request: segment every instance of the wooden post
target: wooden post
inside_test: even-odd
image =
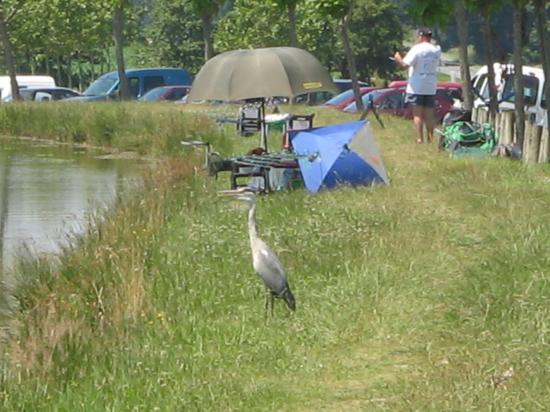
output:
[[[525,121],[525,135],[523,149],[523,161],[528,164],[534,164],[538,162],[539,156],[539,150],[541,139],[542,128],[533,124],[529,121]]]
[[[478,108],[473,108],[471,118],[472,122],[477,122],[478,117],[478,113],[480,109]]]
[[[515,139],[515,113],[512,111],[506,111],[501,113],[502,119],[502,126],[500,138],[500,143],[506,145],[514,143]]]
[[[549,161],[550,161],[550,136],[549,129],[547,128],[543,128],[542,133],[539,152],[538,162],[541,163],[545,163]]]
[[[505,112],[498,112],[496,118],[495,132],[499,142],[502,140],[502,136],[504,132],[504,123],[505,115],[504,117]]]
[[[480,108],[480,110],[478,114],[478,122],[482,124],[485,123],[489,123],[490,117],[490,113],[488,108]]]

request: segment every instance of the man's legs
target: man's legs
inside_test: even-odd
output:
[[[435,111],[433,107],[424,107],[423,110],[423,117],[426,125],[427,133],[427,139],[430,144],[433,140],[433,137],[435,125]]]
[[[417,143],[423,143],[423,128],[424,124],[423,117],[423,106],[413,105],[412,107],[414,127],[417,135]]]

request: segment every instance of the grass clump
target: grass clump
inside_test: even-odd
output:
[[[7,347],[0,389],[0,404],[4,410],[88,410],[335,410],[539,410],[550,403],[548,376],[549,262],[546,249],[550,241],[549,165],[531,167],[501,159],[450,159],[431,145],[416,145],[411,123],[385,117],[386,129],[373,125],[392,183],[385,187],[345,187],[312,195],[302,190],[266,195],[258,200],[259,231],[283,261],[299,307],[293,316],[281,305],[276,305],[274,318],[264,322],[262,285],[252,271],[246,227],[246,212],[217,198],[216,190],[228,187],[227,175],[214,180],[198,172],[201,158],[182,158],[162,163],[149,174],[143,192],[121,204],[110,217],[64,255],[61,266],[52,269],[37,262],[24,267],[19,297],[23,307],[17,317],[20,333]],[[228,152],[240,153],[256,144],[256,140],[237,138],[216,144]],[[317,126],[354,118],[334,111],[315,109]],[[272,136],[272,148],[281,143],[279,136]]]

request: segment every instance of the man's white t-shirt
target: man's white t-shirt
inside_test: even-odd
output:
[[[439,46],[435,46],[428,42],[422,42],[413,46],[406,55],[403,60],[409,67],[409,77],[406,92],[411,94],[432,95],[436,94],[437,74],[437,70],[439,63],[441,54],[441,50]]]

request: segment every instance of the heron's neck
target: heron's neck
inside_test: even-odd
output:
[[[252,243],[258,238],[258,234],[256,222],[256,205],[252,204],[249,209],[248,216],[248,221],[249,235],[251,243]]]

